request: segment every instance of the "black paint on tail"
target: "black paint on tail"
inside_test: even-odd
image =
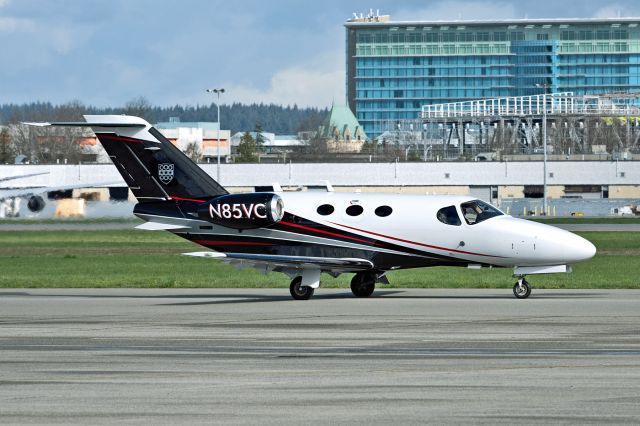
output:
[[[141,203],[156,202],[163,200],[172,200],[190,202],[202,202],[220,195],[229,194],[226,190],[169,141],[155,128],[151,127],[147,130],[158,142],[122,136],[116,133],[108,132],[97,132],[96,135],[125,181],[136,197]]]

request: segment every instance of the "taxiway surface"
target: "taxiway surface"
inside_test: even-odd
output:
[[[3,424],[27,423],[94,424],[120,423],[331,424],[639,424],[640,416],[640,291],[536,290],[529,300],[514,300],[510,290],[380,290],[370,299],[354,299],[347,290],[319,290],[310,302],[291,301],[287,289],[122,290],[0,290],[0,419]]]

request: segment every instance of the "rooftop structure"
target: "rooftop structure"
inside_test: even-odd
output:
[[[357,119],[347,105],[339,105],[333,104],[328,116],[320,127],[319,132],[319,136],[328,138],[337,136],[337,138],[346,140],[350,139],[365,140],[368,138]]]
[[[326,145],[327,152],[332,153],[359,153],[367,137],[362,127],[348,106],[333,104],[331,110],[327,117],[319,128],[316,137]]]
[[[508,119],[515,116],[520,117],[541,117],[546,110],[546,115],[611,117],[640,116],[640,95],[619,94],[601,95],[583,95],[577,96],[570,92],[516,97],[496,98],[422,106],[421,118],[429,120],[440,119],[447,121],[470,120],[486,118],[501,119]]]
[[[426,154],[430,144],[432,153],[437,152],[444,158],[471,158],[482,152],[490,155],[483,157],[494,159],[500,158],[514,160],[536,159],[536,155],[545,153],[544,145],[545,129],[548,136],[547,154],[553,154],[553,160],[583,159],[600,160],[631,159],[640,154],[640,93],[634,94],[615,93],[600,95],[576,95],[571,92],[538,95],[482,99],[423,106],[421,115],[423,128],[421,142]]]

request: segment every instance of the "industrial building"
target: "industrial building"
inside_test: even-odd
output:
[[[347,96],[349,105],[368,135],[375,138],[389,128],[389,123],[418,118],[423,106],[485,98],[498,98],[569,92],[575,95],[640,92],[640,18],[590,19],[531,19],[496,21],[439,21],[393,22],[388,16],[370,15],[358,16],[346,21]]]
[[[178,118],[174,118],[167,122],[156,123],[155,127],[171,142],[184,152],[188,150],[189,145],[194,146],[198,154],[198,160],[207,162],[217,160],[218,155],[225,161],[231,156],[230,141],[230,130],[221,130],[218,122],[181,122]]]
[[[485,162],[337,163],[221,164],[220,183],[233,193],[252,191],[256,188],[277,183],[286,190],[310,190],[322,188],[328,181],[336,192],[367,192],[468,195],[486,200],[514,215],[541,214],[543,210],[543,163],[538,161],[515,162]],[[614,210],[629,206],[640,206],[640,169],[638,161],[553,161],[548,163],[547,214],[560,216],[581,212],[590,216],[616,214]],[[83,190],[81,197],[90,200],[106,200],[110,199],[133,200],[113,164],[88,164],[62,165],[0,165],[0,176],[26,176],[11,185],[16,188],[31,187],[91,186],[97,182],[109,182],[110,188]],[[204,171],[215,178],[217,171],[216,164],[199,164]],[[113,190],[121,188],[126,192]]]

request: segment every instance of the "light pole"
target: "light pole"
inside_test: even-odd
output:
[[[543,100],[543,110],[542,127],[543,149],[543,193],[543,215],[547,215],[547,90],[552,86],[548,84],[536,84],[535,87],[544,89]]]
[[[216,88],[212,89],[206,89],[206,92],[211,93],[215,93],[217,96],[217,103],[216,101],[217,109],[217,118],[218,122],[217,137],[217,182],[220,183],[220,142],[221,144],[220,137],[221,126],[220,113],[220,95],[225,92],[225,88]]]

